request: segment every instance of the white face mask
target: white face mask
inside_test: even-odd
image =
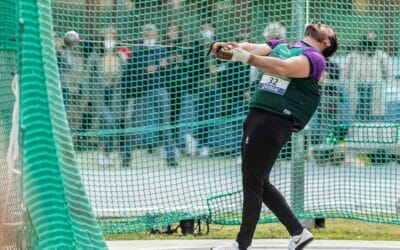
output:
[[[104,41],[104,45],[105,49],[110,49],[114,48],[116,43],[115,42],[114,40],[110,39],[111,40],[106,40]]]
[[[214,32],[210,30],[203,30],[205,31],[201,31],[201,33],[202,37],[206,39],[210,39],[212,40],[214,36]]]
[[[148,46],[152,46],[156,45],[156,39],[152,38],[145,38],[144,41],[144,45]]]
[[[168,32],[168,34],[167,34],[169,39],[173,40],[177,39],[178,35],[176,32]]]

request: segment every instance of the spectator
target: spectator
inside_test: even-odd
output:
[[[326,126],[327,123],[332,124],[333,126],[337,125],[337,120],[336,118],[338,110],[338,103],[341,93],[339,92],[338,87],[339,82],[331,82],[339,79],[339,69],[337,64],[333,62],[328,58],[326,61],[326,70],[320,80],[321,86],[322,95],[323,97],[313,117],[310,122],[311,136],[311,143],[314,145],[319,145],[324,143],[328,135],[331,130],[331,126]]]
[[[214,41],[215,33],[214,27],[210,24],[208,23],[204,23],[200,28],[200,33],[201,37],[200,39],[202,44],[205,45],[209,45]]]
[[[66,109],[68,108],[67,104],[69,99],[68,92],[68,73],[70,69],[73,66],[68,63],[68,58],[69,54],[67,50],[67,47],[63,45],[63,43],[62,39],[56,37],[55,40],[55,48],[56,52],[57,64],[59,71],[60,79],[60,83],[62,91],[63,99]]]
[[[267,24],[265,28],[263,33],[264,41],[267,42],[271,40],[286,40],[286,28],[279,22],[272,22]],[[251,83],[253,83],[257,84],[261,77],[262,76],[262,72],[255,67],[254,66],[250,66],[250,71]]]
[[[271,22],[266,25],[266,26],[263,33],[264,41],[268,43],[269,41],[274,40],[286,40],[287,36],[286,34],[287,30],[285,26],[280,22]],[[291,137],[283,148],[281,152],[281,158],[286,159],[290,159],[292,155],[292,142]],[[250,69],[251,73],[251,83],[255,84],[256,85],[261,79],[263,72],[253,66],[252,65]]]
[[[338,143],[342,143],[348,131],[348,127],[352,121],[351,116],[347,113],[350,111],[348,95],[344,89],[344,84],[339,81],[340,75],[339,65],[328,58],[326,60],[326,71],[321,80],[321,91],[322,99],[314,115],[309,124],[311,144],[313,145],[311,153],[318,164],[323,164],[329,162],[335,164],[341,164],[344,159],[336,149],[335,145]]]
[[[188,151],[192,155],[199,153],[201,157],[206,157],[209,155],[211,141],[209,139],[211,130],[214,128],[210,123],[221,111],[221,102],[220,93],[217,87],[217,81],[218,67],[215,58],[206,59],[206,52],[214,40],[214,28],[209,24],[206,23],[201,26],[198,38],[192,44],[193,51],[190,55],[191,59],[190,67],[186,70],[189,74],[188,84],[193,88],[194,102],[198,125],[194,136],[190,134],[185,135],[186,146]],[[197,148],[191,148],[188,142],[192,141],[197,140],[192,144],[200,146],[200,151],[197,153]]]
[[[393,78],[393,71],[390,66],[388,54],[380,49],[376,33],[370,30],[366,35],[363,36],[359,44],[359,50],[349,53],[346,59],[346,65],[344,69],[344,76],[346,91],[350,94],[351,112],[358,120],[367,121],[383,116],[385,111],[385,103],[381,96],[383,84],[382,83],[383,80],[389,80]]]
[[[279,22],[270,22],[265,28],[263,34],[265,41],[266,42],[267,42],[271,40],[285,40],[286,38],[286,28]]]
[[[82,57],[83,64],[82,67],[85,77],[85,81],[81,83],[80,88],[79,94],[80,98],[75,102],[76,109],[71,112],[72,115],[78,115],[79,119],[80,119],[78,131],[78,135],[75,148],[78,150],[82,150],[85,148],[97,147],[97,138],[90,135],[86,135],[84,134],[90,130],[92,126],[92,121],[93,115],[91,111],[92,104],[91,101],[91,96],[92,90],[90,89],[89,78],[89,74],[90,66],[88,65],[88,61],[91,55],[95,48],[95,44],[94,39],[88,38],[90,39],[80,42],[80,50]]]
[[[170,95],[171,105],[171,117],[170,122],[171,126],[172,138],[175,145],[179,147],[179,135],[180,133],[178,125],[181,112],[181,108],[183,95],[183,85],[186,84],[187,79],[185,68],[184,58],[182,46],[182,41],[180,32],[178,26],[174,25],[169,25],[166,36],[165,43],[167,51],[168,60],[168,64],[164,72],[165,74],[165,80],[168,91]],[[179,148],[175,148],[177,157],[180,153]]]
[[[113,133],[116,128],[117,122],[121,120],[123,116],[121,101],[121,78],[123,61],[120,55],[116,50],[116,43],[115,39],[116,31],[111,27],[101,30],[102,39],[97,45],[95,49],[91,54],[88,61],[90,73],[91,106],[92,122],[92,128],[98,131],[99,135],[98,137],[99,147],[101,151],[98,155],[98,161],[99,165],[111,165],[109,154],[113,151],[115,137]]]
[[[250,66],[243,64],[239,62],[219,61],[218,77],[218,81],[221,89],[223,106],[222,115],[227,116],[236,115],[235,111],[237,111],[239,106],[242,105],[242,101],[244,96],[244,92],[249,82],[250,72]],[[236,41],[245,42],[249,42],[246,35],[236,36]]]
[[[118,46],[117,52],[120,53],[121,57],[123,60],[124,65],[126,65],[128,62],[132,54],[132,52],[129,48],[124,46],[120,46],[119,48]]]
[[[126,123],[127,128],[133,127],[137,129],[144,129],[144,132],[140,132],[142,139],[140,140],[144,145],[149,153],[152,153],[158,143],[158,139],[160,134],[162,146],[165,147],[167,166],[177,166],[171,133],[169,128],[171,111],[170,110],[170,98],[165,83],[165,78],[162,72],[167,66],[167,52],[164,46],[159,45],[158,38],[158,31],[155,25],[147,24],[142,29],[143,44],[133,49],[131,58],[127,66],[123,79],[126,95],[134,98],[134,107],[133,114]],[[138,140],[136,134],[128,133],[125,140],[123,158],[123,166],[128,167],[131,161],[133,148]],[[150,127],[161,126],[164,128],[159,133]]]
[[[64,103],[67,114],[68,123],[71,131],[73,143],[76,149],[81,149],[82,147],[83,140],[82,136],[77,136],[78,133],[82,132],[83,127],[85,126],[84,111],[87,103],[85,99],[83,86],[88,80],[88,78],[85,69],[85,53],[81,53],[82,46],[68,47],[63,44],[63,40],[57,37],[55,41],[56,49],[57,62],[59,70],[60,80]]]
[[[232,128],[233,135],[228,137],[232,138],[232,141],[225,140],[230,145],[226,145],[237,159],[238,164],[241,162],[240,151],[240,142],[242,123],[242,117],[246,115],[248,97],[250,85],[249,86],[250,78],[250,66],[239,62],[223,61],[218,61],[219,66],[218,75],[218,80],[222,98],[222,116],[233,118],[230,123],[224,125],[228,128]],[[247,33],[242,33],[237,35],[235,40],[241,42],[247,42],[249,41]]]

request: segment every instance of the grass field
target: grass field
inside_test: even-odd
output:
[[[356,220],[336,219],[326,219],[325,228],[311,229],[316,239],[324,239],[355,240],[373,240],[396,241],[400,240],[400,225],[394,225],[371,223]],[[179,233],[171,235],[161,234],[150,234],[149,232],[129,234],[111,235],[105,235],[106,240],[154,240],[158,239],[162,240],[173,239],[234,239],[239,229],[239,226],[229,226],[211,225],[209,235],[195,235],[183,236]],[[288,238],[288,234],[284,227],[279,223],[273,223],[267,224],[258,225],[255,235],[255,239],[265,239]]]

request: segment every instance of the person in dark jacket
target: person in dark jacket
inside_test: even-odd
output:
[[[135,47],[132,51],[132,55],[127,67],[126,71],[123,76],[123,82],[125,98],[130,97],[134,99],[134,109],[130,118],[125,123],[125,128],[139,129],[138,133],[128,132],[125,139],[123,147],[124,152],[123,161],[123,166],[127,167],[131,165],[132,151],[137,144],[144,144],[148,152],[152,153],[154,149],[158,146],[158,138],[161,137],[161,146],[165,148],[166,154],[167,165],[172,167],[178,165],[176,160],[170,127],[170,97],[167,89],[163,72],[167,66],[167,52],[166,48],[158,43],[158,31],[155,25],[149,24],[144,26],[142,30],[143,38],[143,44]]]

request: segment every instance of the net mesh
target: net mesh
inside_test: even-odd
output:
[[[23,199],[26,210],[25,216],[26,246],[29,249],[64,248],[89,249],[106,249],[104,238],[97,224],[78,170],[67,121],[60,87],[54,41],[50,1],[39,4],[35,1],[22,1],[21,14],[24,23],[22,37],[21,78],[21,124],[23,128],[23,141],[24,169],[23,182],[24,188]]]
[[[1,58],[1,81],[3,88],[1,95],[0,129],[1,143],[1,168],[0,237],[0,249],[54,249],[62,248],[93,249],[106,249],[105,241],[96,221],[85,191],[78,169],[62,100],[53,35],[53,26],[50,1],[45,1],[39,4],[34,1],[7,1],[2,3],[0,33],[2,38],[0,42]],[[22,146],[22,157],[19,157],[18,141]],[[24,161],[21,169],[20,159]],[[22,137],[17,133],[22,131]]]
[[[12,1],[2,1],[0,5],[0,83],[2,87],[0,94],[1,105],[0,112],[0,180],[0,249],[17,249],[18,245],[18,236],[21,231],[22,226],[21,199],[21,179],[19,174],[15,170],[20,171],[20,165],[18,162],[12,167],[7,164],[7,154],[9,142],[9,138],[12,126],[12,114],[15,98],[11,87],[16,69],[16,57],[18,45],[16,39],[18,34],[17,29],[18,26],[16,22],[17,18],[17,5]]]
[[[236,41],[263,42],[267,39],[284,38],[291,42],[302,38],[305,23],[324,21],[335,28],[340,38],[340,52],[328,62],[328,73],[321,88],[323,100],[308,128],[295,136],[284,148],[271,175],[272,180],[289,200],[300,218],[327,217],[344,217],[398,224],[396,178],[398,174],[396,105],[398,21],[396,1],[278,1],[122,1],[84,2],[54,1],[53,14],[56,34],[59,40],[67,30],[76,30],[83,40],[78,46],[71,48],[61,46],[59,62],[65,76],[63,91],[78,160],[89,196],[103,231],[107,233],[117,233],[148,230],[189,218],[211,216],[213,223],[236,224],[240,222],[241,200],[240,148],[241,129],[249,98],[261,74],[257,69],[238,63],[225,63],[205,55],[211,41],[231,40]],[[261,221],[268,222],[277,219],[265,208]],[[387,90],[391,93],[392,99],[385,98]]]
[[[381,221],[396,221],[396,213],[388,213],[388,204],[381,204],[369,196],[394,187],[375,185],[374,168],[358,166],[365,164],[365,154],[378,161],[387,161],[391,156],[388,145],[377,147],[371,136],[380,137],[381,133],[396,133],[396,125],[393,120],[375,120],[373,114],[358,118],[356,114],[370,112],[366,104],[357,111],[358,103],[366,99],[360,96],[367,94],[367,89],[353,90],[363,73],[353,70],[349,79],[345,81],[348,58],[355,51],[362,36],[370,30],[380,33],[391,30],[398,21],[381,14],[387,12],[395,14],[390,5],[369,4],[361,2],[347,3],[311,3],[307,6],[305,1],[270,3],[263,1],[178,1],[104,2],[94,4],[57,3],[53,6],[55,27],[60,37],[71,28],[82,34],[83,42],[73,49],[59,48],[66,55],[60,59],[72,61],[64,87],[65,100],[83,174],[98,217],[107,219],[101,221],[102,228],[108,232],[131,230],[146,230],[184,219],[211,213],[215,222],[239,223],[241,193],[231,191],[240,190],[240,173],[236,161],[239,155],[240,130],[248,98],[260,74],[255,70],[241,64],[217,62],[214,58],[205,59],[206,48],[212,40],[264,41],[265,36],[283,36],[290,40],[299,39],[305,22],[313,20],[327,21],[337,29],[341,39],[341,54],[333,59],[330,68],[332,72],[323,87],[324,99],[309,129],[294,137],[289,146],[284,149],[273,175],[275,182],[291,201],[301,217],[312,217],[320,213],[328,215],[338,213],[342,216],[367,218],[371,212],[389,215]],[[354,194],[358,199],[346,199],[341,196],[351,190],[356,183],[341,178],[343,173],[368,186],[369,199],[361,194]],[[382,106],[387,105],[376,96],[382,92],[385,79],[375,70],[369,80],[375,81],[372,99]],[[376,37],[380,49],[393,55],[396,36]],[[397,166],[389,164],[375,168],[380,172],[393,172]],[[384,63],[389,66],[395,66],[397,62],[388,57]],[[348,148],[354,148],[355,155],[343,154]],[[387,70],[391,75],[386,78],[393,84],[393,70]],[[396,195],[392,190],[392,207],[394,211]],[[365,70],[358,63],[354,62],[358,70]],[[266,221],[272,216],[265,210]],[[396,143],[387,141],[390,146],[396,148]],[[366,146],[372,152],[362,152]],[[290,182],[299,178],[303,182]],[[302,152],[295,156],[291,151]],[[376,155],[378,149],[385,152]],[[319,168],[327,164],[331,168]],[[374,66],[372,62],[367,62],[369,67]],[[365,133],[372,134],[366,138]]]
[[[242,122],[248,109],[248,101],[262,73],[255,68],[239,63],[218,61],[213,56],[205,57],[211,41],[264,42],[270,39],[298,40],[302,38],[305,23],[320,21],[331,25],[337,31],[341,49],[327,64],[327,73],[321,83],[322,100],[312,120],[302,132],[294,134],[282,151],[271,174],[271,180],[288,200],[299,218],[341,217],[376,222],[399,224],[399,142],[398,66],[399,20],[398,1],[241,1],[169,0],[165,1],[95,0],[53,0],[48,8],[28,5],[25,14],[30,17],[42,13],[34,24],[41,29],[25,29],[25,40],[32,45],[23,49],[30,55],[21,68],[27,86],[21,95],[23,125],[36,127],[26,138],[36,138],[24,143],[25,169],[36,169],[35,164],[45,165],[42,171],[50,171],[53,176],[45,181],[57,188],[51,194],[56,202],[69,201],[67,208],[80,210],[79,216],[60,209],[58,216],[71,218],[60,229],[70,232],[78,232],[85,218],[90,218],[87,225],[94,225],[91,214],[92,208],[103,233],[110,234],[146,231],[194,218],[206,219],[218,224],[240,224],[242,197],[240,163],[240,146]],[[38,185],[40,172],[36,170],[24,178],[24,186],[33,192],[48,186]],[[10,107],[2,106],[1,135],[7,139],[10,123]],[[72,29],[79,33],[81,41],[75,46],[64,45],[64,34]],[[28,212],[33,234],[30,242],[41,241],[31,206]],[[264,207],[260,222],[265,223],[277,220],[268,209]],[[4,88],[0,95],[13,104],[11,91]],[[51,146],[40,148],[33,145],[37,139]],[[38,197],[25,192],[24,198],[28,203]]]

